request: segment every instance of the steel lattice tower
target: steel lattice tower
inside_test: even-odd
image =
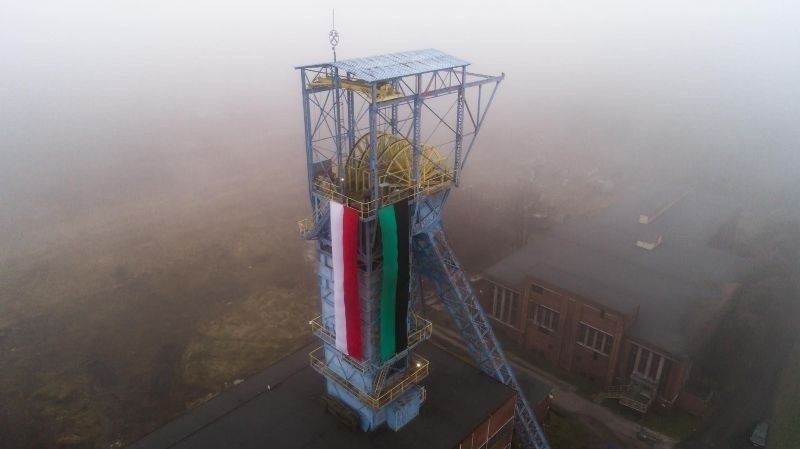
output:
[[[430,49],[297,67],[301,80],[309,195],[313,216],[300,222],[302,237],[316,241],[322,314],[311,322],[313,332],[322,340],[323,346],[311,353],[311,365],[327,378],[327,393],[356,413],[361,428],[368,431],[384,423],[397,430],[417,415],[426,391],[417,383],[428,374],[428,362],[413,353],[414,347],[431,336],[431,323],[419,316],[422,279],[435,288],[480,369],[515,390],[517,432],[527,448],[549,448],[545,438],[465,274],[447,242],[441,222],[441,213],[451,189],[459,184],[460,175],[504,75],[490,76],[467,72],[468,62],[438,51]],[[403,202],[410,218],[407,240],[410,254],[409,309],[406,322],[407,345],[388,359],[379,353],[381,286],[384,267],[378,213],[382,208]],[[336,255],[331,218],[333,205],[357,212],[357,262],[358,298],[363,355],[356,358],[342,350],[336,340],[334,262]]]

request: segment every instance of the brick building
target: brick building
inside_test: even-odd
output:
[[[575,218],[530,238],[527,245],[485,270],[478,288],[483,306],[496,323],[497,330],[514,338],[524,347],[543,356],[561,369],[582,375],[606,389],[609,396],[636,410],[645,411],[655,402],[667,406],[698,401],[684,387],[690,376],[696,350],[715,327],[737,285],[737,281],[749,266],[748,260],[720,249],[731,237],[739,214],[731,200],[715,195],[660,186],[650,186],[644,189],[616,193],[611,206],[594,216]]]

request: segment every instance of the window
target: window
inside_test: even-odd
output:
[[[538,294],[542,294],[544,293],[544,289],[542,286],[535,284],[531,284],[531,291]]]
[[[632,352],[631,356],[634,360],[633,367],[633,373],[650,380],[657,382],[661,377],[666,359],[663,355],[634,344],[634,349]]]
[[[613,336],[581,322],[579,325],[577,343],[603,355],[609,355],[613,346]]]
[[[496,284],[494,285],[490,315],[497,320],[512,326],[516,326],[516,318],[518,314],[520,297],[519,293]]]
[[[559,319],[560,313],[543,305],[532,302],[529,305],[529,319],[541,328],[551,332],[558,332]]]

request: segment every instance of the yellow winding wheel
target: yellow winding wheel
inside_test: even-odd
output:
[[[409,140],[401,136],[391,134],[379,133],[377,137],[377,158],[378,184],[395,192],[413,189],[413,146]],[[368,191],[370,186],[369,177],[369,134],[358,139],[347,158],[345,176],[347,188],[350,192]],[[444,183],[449,179],[444,164],[444,159],[434,145],[422,144],[419,162],[420,188],[425,189]]]

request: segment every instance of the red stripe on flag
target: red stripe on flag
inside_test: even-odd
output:
[[[352,208],[344,207],[343,216],[343,234],[342,238],[344,274],[344,295],[347,337],[347,351],[350,356],[359,360],[363,359],[359,293],[358,288],[358,264],[357,260],[358,248],[359,217],[357,212]]]

